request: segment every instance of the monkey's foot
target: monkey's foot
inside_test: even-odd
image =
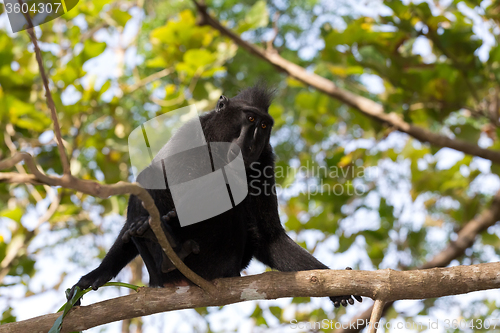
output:
[[[362,302],[362,297],[357,295],[344,295],[342,296],[336,296],[330,297],[330,299],[333,303],[336,308],[340,307],[340,305],[341,305],[347,308],[348,304],[353,305],[354,304],[354,300],[355,298],[358,302]],[[346,270],[352,270],[352,268],[350,267],[346,267]]]

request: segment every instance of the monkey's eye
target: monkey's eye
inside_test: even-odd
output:
[[[252,122],[256,119],[252,116],[249,116],[248,119],[251,123]]]
[[[261,126],[264,130],[267,126],[265,123],[262,123]]]

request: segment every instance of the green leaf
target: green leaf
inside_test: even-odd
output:
[[[83,62],[84,62],[99,55],[104,51],[106,47],[106,43],[104,42],[96,42],[90,39],[86,39],[84,43],[84,45],[83,50],[81,54]]]
[[[0,217],[5,217],[13,220],[19,223],[23,215],[23,212],[20,207],[16,207],[12,209],[7,209],[0,211]]]
[[[464,124],[466,125],[452,126],[450,128],[455,134],[457,138],[473,143],[477,143],[479,139],[481,132],[480,130],[469,124]]]
[[[342,236],[339,237],[339,247],[338,252],[341,253],[342,253],[348,250],[351,246],[353,242],[354,242],[357,235],[351,235],[350,237],[346,237],[342,235]]]
[[[262,27],[267,26],[269,19],[269,14],[267,10],[266,2],[261,0],[255,3],[246,15],[244,20],[240,22],[239,27],[235,30],[240,34],[248,30],[253,30]]]
[[[70,295],[71,297],[69,301],[64,305],[63,313],[56,320],[54,324],[51,328],[48,333],[60,333],[62,327],[62,323],[64,318],[74,305],[88,290],[87,291],[83,291],[77,286],[74,290],[73,295]],[[67,289],[66,294],[68,297],[70,290],[71,289]],[[60,309],[58,312],[62,311]],[[80,333],[82,332],[77,332]]]
[[[270,311],[276,318],[281,319],[283,310],[281,307],[275,306],[270,306],[269,309]]]
[[[192,49],[187,51],[184,55],[184,62],[189,65],[195,68],[199,67],[203,67],[214,64],[216,58],[215,54],[212,53],[205,49]]]
[[[130,18],[132,18],[132,15],[125,11],[123,11],[117,8],[111,10],[110,17],[122,27],[124,27]]]
[[[500,238],[495,234],[491,234],[487,232],[483,232],[481,235],[482,243],[486,245],[490,245],[496,248],[498,248],[500,244]]]

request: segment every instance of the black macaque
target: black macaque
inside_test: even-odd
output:
[[[217,104],[216,109],[201,116],[200,120],[206,142],[230,142],[239,146],[243,156],[248,183],[252,182],[248,194],[243,201],[228,211],[204,221],[183,227],[179,224],[170,190],[148,190],[152,196],[161,215],[164,230],[172,246],[187,266],[202,277],[208,280],[219,278],[240,276],[240,271],[247,267],[250,261],[254,257],[270,267],[282,271],[296,271],[328,268],[292,240],[286,233],[280,222],[277,198],[273,190],[275,184],[273,151],[269,141],[274,120],[267,112],[274,92],[259,85],[242,91],[231,99],[221,96]],[[115,242],[98,268],[81,278],[76,285],[83,289],[90,287],[97,289],[117,275],[123,267],[139,254],[147,267],[150,277],[149,286],[184,285],[190,283],[172,264],[163,252],[149,226],[149,215],[138,198],[131,194],[129,201],[126,222]],[[330,297],[336,307],[354,304],[352,296]],[[180,166],[186,168],[191,161],[180,160]],[[354,296],[360,303],[362,297]]]

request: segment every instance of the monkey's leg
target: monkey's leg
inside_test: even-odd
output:
[[[172,246],[174,250],[181,260],[184,261],[185,258],[192,253],[197,254],[199,253],[199,245],[195,241],[191,240],[187,240],[181,245],[178,244],[179,242]],[[167,273],[176,269],[175,265],[171,261],[163,251],[162,254],[162,260],[161,269],[163,273]],[[169,221],[177,217],[176,211],[172,210],[167,214],[162,217],[163,225],[164,226],[171,230],[169,225]]]
[[[172,230],[169,224],[171,220],[177,217],[176,211],[172,210],[161,218],[163,230],[170,244],[182,261],[191,253],[199,254],[199,246],[194,240],[187,240],[182,244],[175,238]],[[149,224],[150,216],[141,216],[132,222],[128,230],[124,233],[123,238],[124,241],[128,242],[131,237],[146,238],[156,243],[158,243],[157,239]],[[162,260],[161,269],[163,273],[167,273],[176,269],[176,268],[164,252],[162,250]]]
[[[330,269],[320,262],[309,253],[293,241],[285,232],[280,225],[279,228],[274,229],[276,233],[272,238],[264,239],[256,249],[255,257],[265,264],[271,267],[285,272],[318,269]],[[351,295],[338,296],[330,297],[335,307],[344,306],[355,304]],[[354,296],[356,300],[360,301],[362,299],[358,296]],[[270,226],[268,223],[266,226]]]
[[[135,245],[131,242],[128,243],[123,241],[122,237],[128,226],[125,224],[113,245],[99,266],[99,267],[82,277],[72,288],[68,296],[68,298],[72,296],[74,291],[77,286],[82,290],[92,287],[92,289],[96,290],[117,275],[121,270],[124,267],[133,259],[138,255],[138,251]],[[80,300],[75,304],[76,305],[80,305]]]

